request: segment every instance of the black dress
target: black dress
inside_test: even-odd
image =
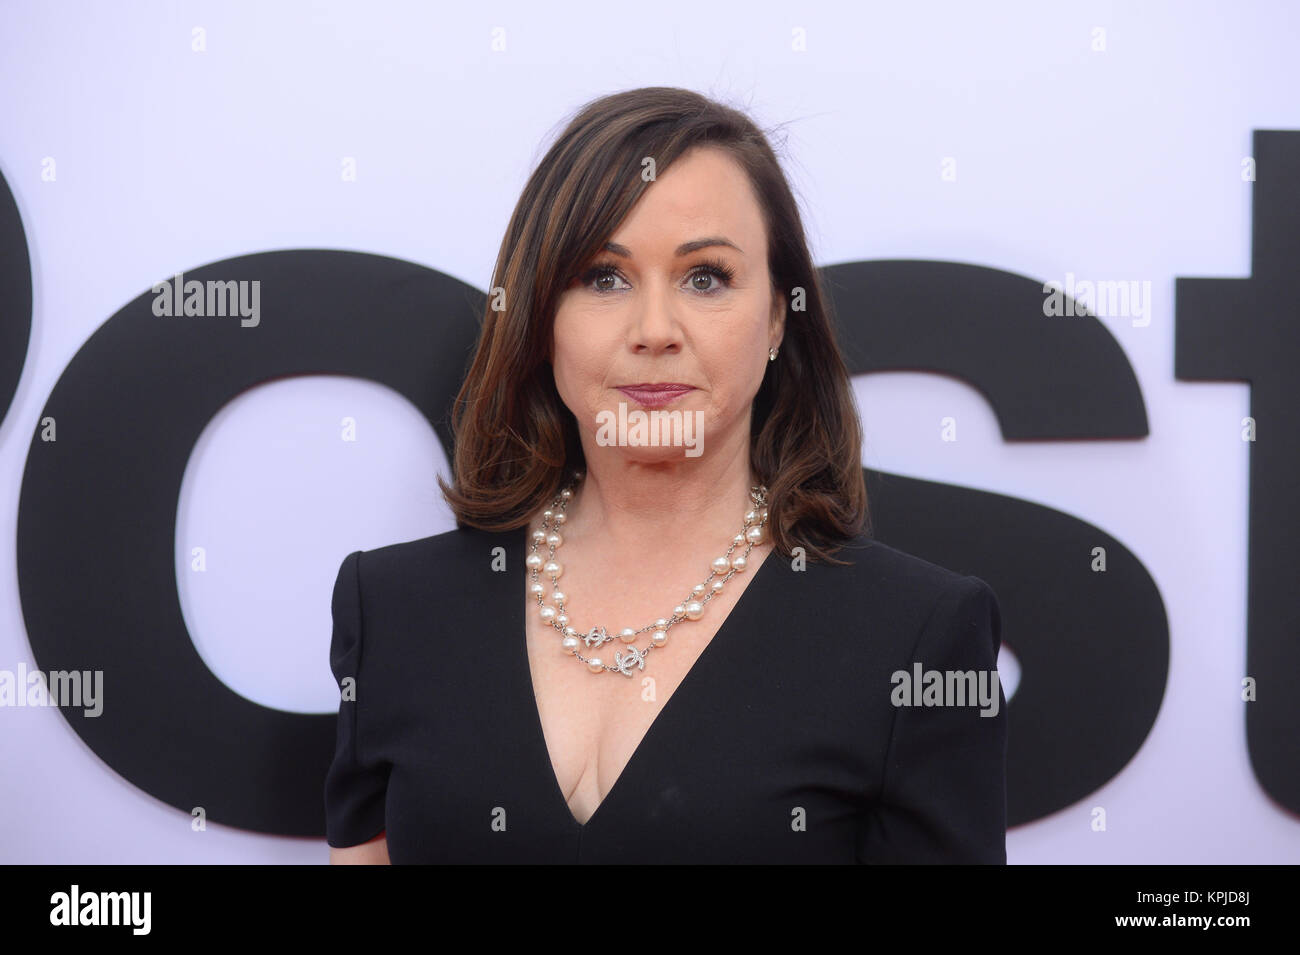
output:
[[[336,752],[324,789],[329,846],[354,846],[385,832],[392,863],[879,863],[910,862],[1005,863],[1006,698],[993,682],[996,705],[926,706],[900,688],[895,671],[992,671],[1000,643],[1000,613],[994,592],[978,577],[961,575],[861,536],[835,555],[852,566],[809,563],[800,571],[773,551],[655,719],[613,788],[584,826],[573,817],[554,774],[536,705],[527,654],[523,584],[529,532],[524,528],[503,534],[466,529],[347,555],[334,585],[331,666],[342,690]],[[628,679],[608,672],[592,679]]]

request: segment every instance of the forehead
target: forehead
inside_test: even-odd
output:
[[[726,235],[748,254],[762,246],[764,227],[762,212],[746,172],[727,150],[715,147],[695,147],[680,157],[653,182],[612,236],[612,241],[631,247],[635,254],[638,244],[646,246],[675,245],[698,236],[684,234],[701,230]]]

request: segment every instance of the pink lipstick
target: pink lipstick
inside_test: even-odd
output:
[[[666,406],[685,394],[693,390],[693,386],[679,383],[642,383],[628,386],[621,386],[617,389],[639,404],[645,407],[654,408]]]

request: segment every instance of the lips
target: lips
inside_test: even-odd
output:
[[[618,390],[640,405],[647,407],[661,407],[671,403],[685,394],[693,390],[693,386],[679,383],[643,383],[639,384],[619,387]]]

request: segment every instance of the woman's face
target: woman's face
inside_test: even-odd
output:
[[[601,432],[601,411],[618,415],[621,402],[627,412],[678,411],[686,428],[699,424],[698,448],[704,454],[748,448],[751,406],[766,370],[770,348],[780,347],[786,299],[773,291],[767,265],[767,240],[762,214],[746,174],[729,153],[717,147],[696,147],[682,156],[651,184],[600,254],[581,268],[581,276],[561,295],[555,316],[551,361],[559,395],[576,418],[588,462],[601,453],[621,455],[646,463],[699,459],[698,452],[688,455],[681,446],[609,446]],[[630,386],[680,383],[690,390],[653,397]]]

